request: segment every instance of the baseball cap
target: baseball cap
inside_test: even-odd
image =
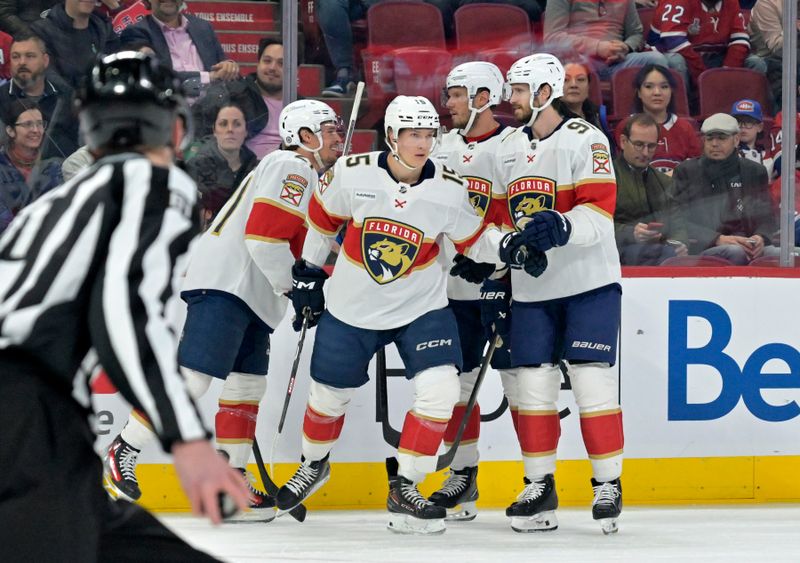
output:
[[[701,129],[702,134],[707,134],[715,132],[719,132],[731,135],[739,133],[739,126],[737,120],[731,115],[723,113],[717,113],[712,115],[703,122]]]
[[[760,103],[754,100],[748,99],[742,99],[733,104],[730,114],[734,117],[742,116],[751,118],[759,122],[763,122],[763,118],[762,109]]]

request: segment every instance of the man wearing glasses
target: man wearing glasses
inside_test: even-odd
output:
[[[678,255],[687,255],[687,246],[680,240],[685,239],[685,231],[675,215],[676,205],[673,195],[671,178],[650,166],[658,144],[659,126],[649,114],[640,113],[627,118],[621,138],[621,151],[614,160],[614,167],[617,183],[617,199],[614,217],[616,241],[622,265],[658,265],[666,259]]]
[[[766,169],[761,165],[740,157],[736,149],[739,143],[739,125],[734,117],[718,112],[706,119],[701,128],[703,136],[703,157],[685,161],[678,165],[673,176],[676,197],[680,204],[680,213],[687,226],[689,253],[717,256],[728,260],[736,265],[744,265],[761,256],[777,256],[779,249],[771,245],[772,236],[778,229],[777,219],[772,211],[767,190],[768,180]]]

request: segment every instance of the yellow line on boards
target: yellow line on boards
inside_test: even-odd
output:
[[[707,504],[785,502],[800,502],[800,483],[795,477],[800,474],[800,456],[758,456],[752,457],[642,459],[625,459],[622,480],[625,505],[672,504]],[[388,484],[383,462],[363,462],[359,463],[332,463],[331,480],[306,503],[309,509],[379,509],[385,507]],[[189,507],[172,466],[167,464],[140,464],[136,471],[143,493],[141,504],[155,511],[187,511]],[[521,462],[487,461],[480,464],[478,479],[480,495],[479,506],[486,508],[504,508],[514,500],[522,488],[523,471]],[[558,461],[555,477],[561,506],[589,506],[592,496],[590,483],[591,467],[587,460]],[[281,463],[275,466],[274,482],[281,484],[290,478],[298,465]],[[444,482],[444,472],[430,476],[419,488],[426,497]],[[257,476],[256,466],[252,465],[248,468]]]

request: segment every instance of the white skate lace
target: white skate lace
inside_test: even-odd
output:
[[[296,496],[302,496],[303,492],[313,484],[319,474],[319,469],[313,469],[310,464],[303,463],[299,468],[295,475],[287,482],[286,487],[290,489]]]
[[[402,483],[400,489],[402,497],[408,502],[421,509],[432,504],[426,498],[421,495],[413,483]]]
[[[449,497],[453,497],[462,493],[468,484],[469,480],[467,475],[460,474],[450,471],[447,479],[441,488],[440,493]]]
[[[138,482],[135,471],[138,456],[138,452],[131,448],[124,448],[119,457],[118,465],[120,472],[124,479],[132,482],[138,484]]]
[[[537,499],[541,496],[545,489],[545,481],[533,481],[525,487],[525,489],[519,494],[518,498],[518,502],[525,502],[531,500]]]
[[[594,498],[592,506],[599,505],[613,505],[617,497],[620,497],[620,491],[613,482],[606,482],[593,487]]]
[[[246,479],[246,481],[250,494],[256,498],[265,496],[264,493],[259,490],[255,487],[256,481],[255,476],[249,471],[244,470],[243,473]]]

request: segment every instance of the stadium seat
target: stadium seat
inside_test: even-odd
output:
[[[634,78],[642,67],[636,66],[619,69],[613,74],[611,80],[612,106],[614,117],[618,119],[626,117],[634,111],[634,103],[636,96],[634,85]],[[683,117],[690,116],[689,104],[684,81],[680,74],[670,69],[673,78],[677,86],[672,94],[676,114]],[[729,102],[728,109],[732,106]]]
[[[302,64],[298,66],[298,73],[297,77],[298,83],[298,87],[297,92],[299,97],[316,97],[321,95],[322,88],[324,87],[325,67],[321,65],[311,64]]]
[[[725,259],[713,256],[691,255],[685,256],[675,256],[667,259],[660,264],[660,266],[675,267],[719,267],[734,266],[731,262]]]
[[[447,111],[440,107],[441,92],[445,85],[447,76],[452,64],[452,57],[446,50],[416,47],[408,47],[395,50],[391,52],[394,62],[394,81],[397,95],[424,96],[434,103],[441,113]]]
[[[403,47],[422,46],[442,49],[446,49],[444,29],[441,13],[435,6],[418,1],[398,0],[386,0],[370,7],[367,14],[368,36],[368,47],[373,50],[378,49],[390,50]]]
[[[756,71],[742,68],[712,68],[701,73],[698,79],[699,107],[700,117],[705,118],[715,113],[728,113],[734,102],[745,98],[756,100],[761,104],[764,114],[772,116],[773,112],[772,103],[768,81],[766,76]]]
[[[506,45],[517,45],[529,43],[531,38],[531,30],[530,23],[527,13],[522,8],[507,4],[475,3],[461,6],[454,12],[455,32],[458,51],[465,51],[469,50],[480,51]],[[529,44],[527,49],[522,49],[530,51]]]

